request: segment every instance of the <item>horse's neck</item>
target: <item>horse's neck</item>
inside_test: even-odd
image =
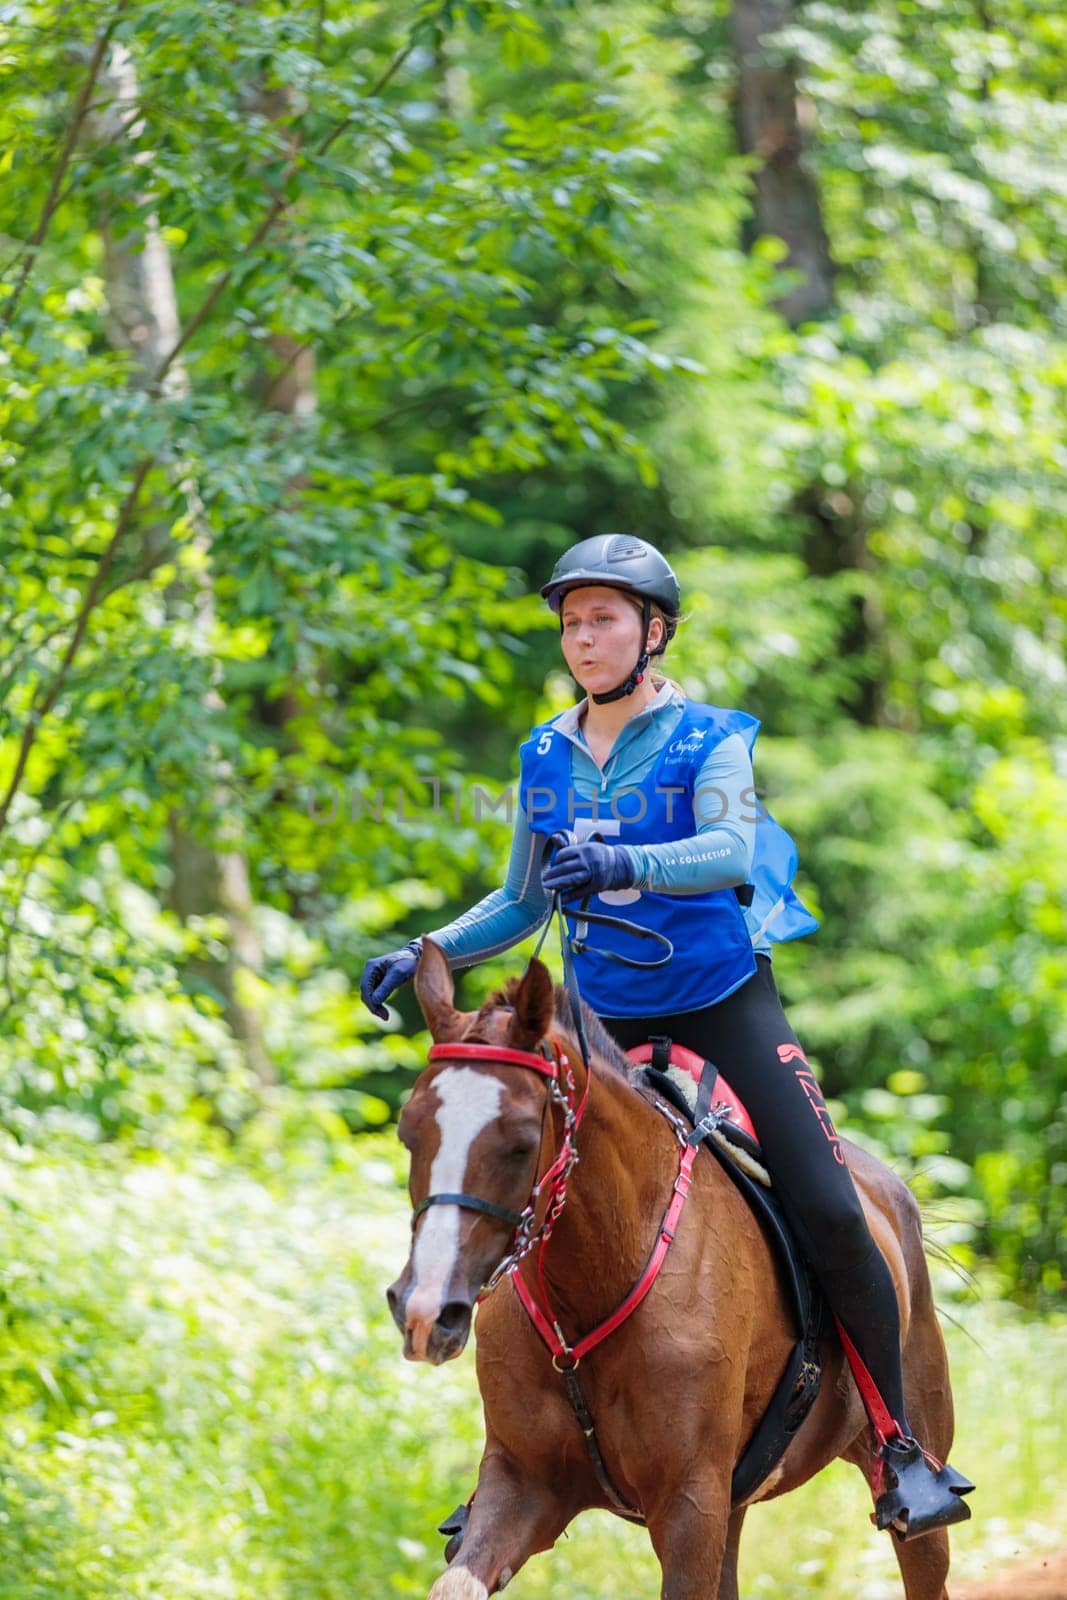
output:
[[[566,1205],[544,1257],[546,1280],[558,1308],[586,1325],[608,1314],[627,1292],[645,1264],[677,1171],[677,1147],[666,1120],[609,1068],[595,1068],[587,1106],[578,1138],[579,1159],[569,1179]]]

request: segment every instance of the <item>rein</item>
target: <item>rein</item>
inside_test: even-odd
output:
[[[534,952],[538,956],[554,912],[557,916],[565,980],[577,1022],[579,996],[571,953],[589,952],[633,969],[654,970],[668,965],[674,954],[674,943],[664,934],[627,918],[602,912],[591,912],[588,908],[594,892],[588,889],[577,908],[568,908],[576,924],[575,937],[569,937],[565,923],[561,891],[556,891],[551,897],[549,915]],[[615,928],[637,939],[649,941],[663,949],[661,955],[644,959],[626,955],[586,942],[590,924]],[[559,831],[547,837],[542,854],[542,870],[551,857],[553,849],[572,842],[575,836],[565,831]],[[588,1068],[588,1053],[583,1034],[579,1032],[584,1062]],[[593,833],[592,838],[603,840],[603,834]]]

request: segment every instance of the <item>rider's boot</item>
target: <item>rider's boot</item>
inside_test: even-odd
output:
[[[870,1520],[880,1529],[891,1528],[901,1542],[971,1518],[971,1511],[962,1498],[976,1486],[948,1464],[941,1463],[912,1437],[905,1423],[894,1418],[855,1346],[839,1320],[835,1319],[847,1358],[870,1420],[876,1447],[870,1482],[876,1505]]]

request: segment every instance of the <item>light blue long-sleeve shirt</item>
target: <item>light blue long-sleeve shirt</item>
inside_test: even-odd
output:
[[[682,895],[701,893],[745,883],[751,871],[758,811],[750,756],[741,734],[730,735],[717,745],[700,768],[694,790],[694,809],[699,825],[695,836],[655,844],[618,846],[627,851],[636,869],[635,887]],[[548,916],[548,901],[540,881],[544,838],[532,831],[522,805],[517,806],[510,855],[504,883],[450,923],[428,935],[443,949],[453,969],[468,966],[511,948],[538,929]],[[641,784],[682,717],[686,698],[670,682],[664,682],[653,701],[624,724],[601,771],[586,743],[581,721],[587,700],[553,718],[553,724],[571,743],[571,776],[575,793],[607,810],[619,792]],[[755,936],[754,950],[770,954],[768,940]]]

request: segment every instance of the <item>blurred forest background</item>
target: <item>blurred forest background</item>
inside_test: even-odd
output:
[[[571,702],[554,620],[532,594],[567,544],[595,532],[635,531],[662,546],[681,575],[687,618],[666,667],[693,695],[760,715],[760,791],[800,845],[801,891],[823,926],[775,958],[782,996],[847,1130],[908,1174],[955,1269],[939,1268],[938,1296],[957,1319],[965,1435],[997,1490],[957,1542],[979,1562],[1035,1547],[1067,1512],[1047,1456],[1063,1451],[1067,1181],[1067,15],[1054,0],[425,0],[126,0],[68,5],[0,5],[0,1316],[2,1595],[89,1600],[108,1595],[333,1597],[372,1579],[385,1593],[420,1595],[440,1562],[432,1521],[468,1493],[478,1445],[472,1375],[404,1369],[380,1297],[404,1253],[405,1199],[390,1124],[428,1044],[409,989],[384,1030],[357,1002],[363,961],[449,919],[501,879],[517,744],[534,720]],[[894,1594],[858,1497],[806,1562],[802,1542],[833,1527],[833,1482],[784,1517],[750,1574],[752,1592]],[[525,1594],[630,1595],[644,1553],[614,1527],[520,1582]],[[468,1004],[522,961],[518,950],[463,980]]]

